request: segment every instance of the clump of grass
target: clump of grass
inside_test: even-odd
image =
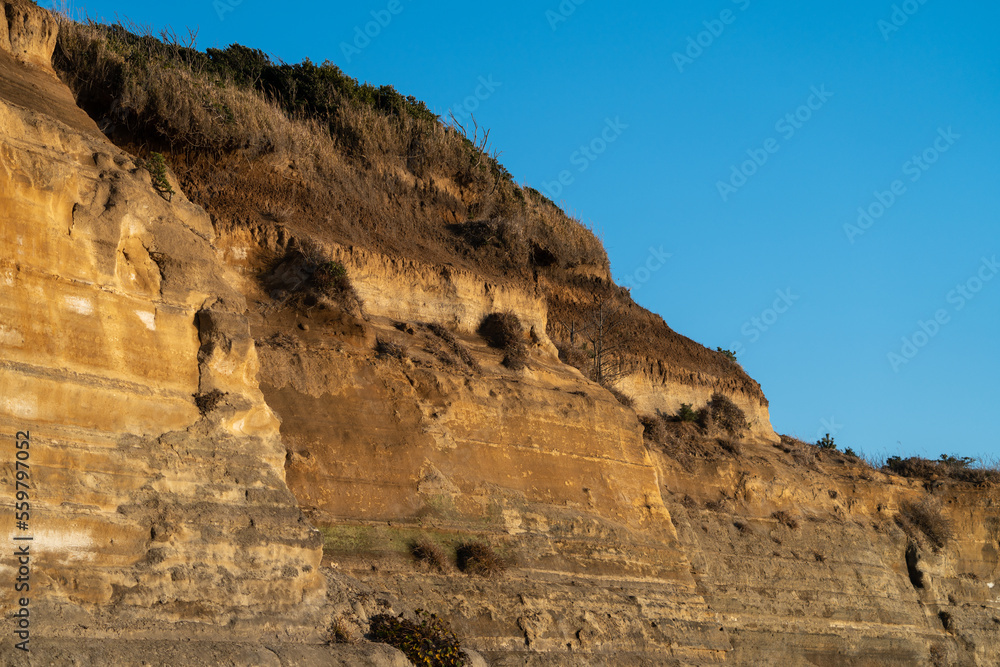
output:
[[[390,340],[378,337],[376,341],[375,351],[381,356],[386,356],[401,360],[406,357],[406,348],[400,344]]]
[[[416,612],[416,620],[411,620],[401,616],[395,617],[385,614],[376,615],[370,619],[370,634],[374,641],[391,645],[403,652],[411,662],[417,665],[426,665],[438,667],[460,667],[467,664],[458,639],[445,622],[437,616],[419,608]]]
[[[431,332],[443,341],[450,349],[465,365],[475,372],[481,373],[482,369],[480,365],[463,344],[446,328],[438,324],[431,324],[427,326]]]
[[[354,633],[342,618],[338,618],[333,623],[330,630],[328,642],[332,644],[352,644],[356,642]]]
[[[490,577],[503,573],[507,568],[507,563],[489,545],[479,542],[469,542],[458,547],[456,554],[458,567],[462,572],[486,577]]]
[[[936,550],[943,548],[954,538],[954,531],[952,523],[944,514],[940,506],[928,497],[919,502],[905,502],[901,506],[896,520],[904,531],[913,538],[916,530],[924,534]]]
[[[427,539],[423,539],[414,542],[411,546],[410,550],[411,554],[417,561],[425,564],[431,568],[440,572],[445,572],[448,568],[448,561],[443,550],[435,543]]]
[[[777,521],[791,530],[796,530],[798,527],[798,521],[788,513],[782,510],[772,513],[772,517]]]
[[[735,521],[733,524],[740,534],[746,536],[754,533],[753,529],[747,524],[741,521]]]

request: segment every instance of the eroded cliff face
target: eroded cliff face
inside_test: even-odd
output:
[[[260,348],[262,391],[282,420],[282,435],[288,449],[288,481],[311,519],[323,528],[331,571],[363,582],[396,611],[415,600],[447,617],[463,638],[497,665],[755,664],[828,665],[994,664],[1000,629],[1000,594],[992,592],[999,574],[1000,507],[995,489],[921,484],[878,473],[850,458],[800,443],[757,437],[723,447],[689,429],[664,444],[645,439],[634,409],[627,408],[554,356],[543,336],[531,347],[528,370],[514,373],[463,321],[475,323],[495,306],[490,285],[453,287],[453,300],[443,299],[440,273],[408,263],[402,268],[383,258],[331,249],[350,268],[362,295],[377,295],[362,318],[329,301],[304,309],[273,303],[251,321]],[[413,543],[431,539],[447,551],[468,540],[486,541],[517,565],[493,580],[422,568],[409,553]],[[923,535],[902,530],[895,521],[904,503],[929,497],[955,522],[957,539],[941,550]],[[636,395],[658,407],[699,396],[689,385],[655,386],[648,381]],[[427,323],[446,323],[481,369],[449,357],[451,347]],[[539,331],[543,316],[529,297],[504,296]],[[334,612],[362,632],[367,612],[341,604]],[[375,339],[395,341],[405,350],[401,358],[376,353]]]
[[[33,565],[32,611],[43,664],[138,664],[402,664],[400,654],[373,645],[323,647],[332,624],[360,637],[372,615],[426,608],[447,618],[463,641],[497,665],[829,665],[996,664],[1000,643],[1000,498],[995,488],[918,483],[884,475],[847,458],[775,437],[759,385],[680,336],[674,354],[646,355],[620,386],[636,403],[629,408],[560,359],[550,336],[554,311],[587,298],[588,281],[607,278],[597,267],[579,267],[585,282],[554,285],[485,275],[471,262],[435,262],[348,243],[305,216],[270,222],[248,207],[212,206],[220,187],[237,183],[253,202],[254,181],[288,182],[288,161],[275,156],[193,188],[213,218],[179,192],[167,202],[135,159],[112,145],[77,107],[48,64],[56,28],[48,14],[22,0],[0,0],[0,285],[0,431],[8,443],[0,484],[11,487],[14,433],[31,431]],[[673,413],[681,403],[703,404],[719,390],[745,410],[753,430],[742,444],[682,425],[658,442],[644,436],[637,414]],[[509,565],[505,573],[483,578],[417,563],[410,550],[420,540],[436,542],[447,555],[467,541],[488,543]],[[345,267],[362,306],[304,292],[311,275],[282,257],[308,242]],[[528,368],[513,372],[475,331],[485,314],[512,310],[527,327]],[[929,498],[954,522],[957,538],[943,547],[896,522],[904,502]],[[0,529],[16,535],[10,496],[0,499]],[[13,568],[4,560],[0,602],[10,609]],[[290,207],[307,197],[302,188],[285,192]],[[397,354],[376,351],[379,341],[395,343]],[[193,649],[177,639],[207,640]]]
[[[148,172],[106,140],[80,110],[63,112],[70,95],[48,66],[57,26],[49,14],[25,2],[2,2],[0,25],[0,409],[3,440],[2,487],[14,490],[14,433],[30,432],[30,529],[15,528],[12,491],[4,496],[0,527],[5,536],[32,535],[30,597],[35,636],[156,635],[187,622],[191,633],[230,623],[246,632],[291,631],[309,619],[323,594],[318,533],[304,521],[286,482],[278,421],[257,387],[258,359],[244,313],[245,303],[211,246],[213,231],[207,214],[178,195],[168,202],[153,189]],[[2,605],[13,610],[15,568],[8,557],[2,561]]]

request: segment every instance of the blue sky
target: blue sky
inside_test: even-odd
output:
[[[199,28],[199,48],[240,42],[288,62],[333,60],[352,76],[417,96],[439,114],[473,108],[517,181],[540,189],[594,227],[606,244],[616,280],[633,283],[635,300],[663,316],[673,329],[707,346],[736,349],[746,370],[764,386],[776,430],[812,441],[831,431],[839,445],[872,454],[998,456],[1000,271],[992,262],[1000,253],[1000,50],[995,34],[1000,6],[964,0],[846,1],[798,5],[764,0],[621,4],[594,0],[474,4],[409,0],[326,3],[207,0],[140,5],[114,0],[77,0],[70,9],[110,21],[119,15],[158,28]]]

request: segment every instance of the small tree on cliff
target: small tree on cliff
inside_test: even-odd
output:
[[[625,342],[624,335],[625,321],[622,304],[605,297],[598,297],[587,313],[587,319],[583,333],[590,346],[593,355],[592,376],[595,381],[606,386],[614,385],[619,380],[628,375],[634,370],[625,356]]]
[[[566,317],[555,321],[569,341],[568,345],[560,345],[560,355],[564,362],[575,366],[595,381],[607,387],[613,386],[616,382],[634,371],[634,365],[627,358],[625,351],[626,338],[624,334],[627,323],[621,303],[604,296],[596,297],[590,305],[579,308]],[[583,344],[582,351],[577,344],[582,338]]]

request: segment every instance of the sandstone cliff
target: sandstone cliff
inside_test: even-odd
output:
[[[32,655],[21,655],[6,638],[0,650],[4,664],[406,664],[399,652],[371,643],[325,645],[333,629],[360,639],[374,614],[427,608],[445,617],[465,643],[496,665],[829,665],[996,664],[1000,640],[1000,497],[995,486],[906,480],[774,434],[762,390],[736,365],[674,332],[611,284],[606,258],[586,231],[526,192],[518,226],[501,217],[472,220],[486,208],[476,181],[428,163],[350,151],[243,90],[221,101],[234,113],[256,103],[273,132],[300,148],[240,143],[199,116],[183,127],[128,113],[82,81],[73,53],[101,54],[64,44],[60,74],[72,84],[85,114],[50,66],[58,26],[50,15],[24,0],[0,0],[0,427],[6,442],[2,486],[12,488],[15,432],[31,431]],[[595,294],[621,304],[630,332],[621,345],[630,370],[618,384],[630,407],[571,363],[572,330],[588,316]],[[687,404],[703,405],[718,391],[744,410],[751,427],[742,439],[684,424],[645,430],[640,420]],[[465,542],[487,543],[509,565],[502,575],[480,577],[415,561],[412,546],[431,542],[450,556]],[[485,314],[513,311],[524,325],[527,368],[513,371],[476,331]],[[926,501],[954,523],[957,539],[942,544],[899,518],[907,503]],[[168,155],[175,195],[160,193],[144,165],[148,141]],[[318,265],[342,265],[356,297],[316,288]],[[3,560],[0,601],[12,610],[14,568]],[[18,535],[10,494],[0,497],[0,527]],[[389,120],[362,114],[367,127],[388,128]],[[181,95],[191,80],[181,77],[171,89]],[[439,157],[451,141],[441,130]],[[147,77],[178,75],[176,66]]]

